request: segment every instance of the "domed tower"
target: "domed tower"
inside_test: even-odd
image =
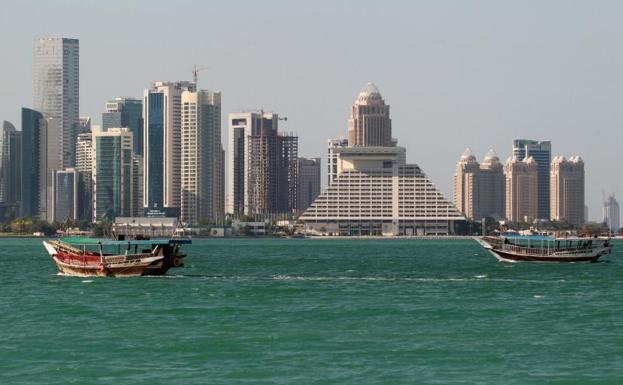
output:
[[[498,156],[494,150],[490,149],[485,155],[480,167],[481,169],[479,195],[481,213],[482,217],[505,218],[505,180],[503,166]]]
[[[584,163],[581,157],[575,155],[568,159],[560,155],[553,158],[551,165],[550,181],[551,195],[550,206],[551,220],[558,221],[566,221],[575,225],[582,225],[585,221],[584,215],[585,193]]]
[[[478,194],[478,188],[480,171],[480,167],[474,155],[468,147],[462,154],[457,164],[454,176],[454,202],[458,209],[468,218],[478,218],[480,214]]]
[[[538,167],[537,163],[533,157],[529,156],[522,160],[516,155],[514,155],[505,162],[504,169],[506,182],[505,187],[505,192],[506,198],[505,202],[506,218],[512,221],[523,221],[530,222],[538,217]]]
[[[350,147],[358,147],[379,146],[386,147],[393,146],[389,105],[386,105],[377,87],[372,83],[368,83],[361,91],[351,109],[351,114],[348,123],[348,142]]]

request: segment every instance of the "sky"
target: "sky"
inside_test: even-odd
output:
[[[242,110],[265,108],[288,118],[279,128],[298,134],[300,156],[325,157],[327,139],[347,135],[348,110],[367,81],[375,82],[391,109],[393,135],[407,150],[407,161],[419,164],[447,196],[451,198],[453,173],[460,154],[468,146],[480,160],[490,147],[504,160],[510,155],[513,138],[552,140],[553,155],[581,155],[586,163],[586,200],[591,220],[601,220],[602,190],[623,197],[623,183],[619,157],[623,136],[623,49],[623,1],[526,0],[418,1],[319,0],[313,1],[266,0],[262,1],[114,0],[103,1],[67,0],[1,0],[0,5],[0,119],[20,125],[20,107],[32,105],[32,40],[38,37],[60,36],[80,39],[80,112],[99,123],[107,100],[116,96],[140,96],[153,80],[190,80],[193,65],[210,67],[199,76],[199,87],[223,92],[223,146],[227,148],[227,113]]]

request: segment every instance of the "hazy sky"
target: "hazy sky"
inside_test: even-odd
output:
[[[479,159],[492,147],[503,160],[510,155],[513,138],[553,140],[553,154],[580,154],[586,161],[587,202],[592,220],[601,218],[601,189],[617,192],[623,198],[623,185],[619,154],[623,137],[623,1],[497,1],[366,1],[232,1],[129,1],[53,1],[1,0],[0,5],[0,38],[1,66],[0,119],[20,125],[20,107],[32,105],[32,40],[43,35],[80,38],[81,70],[81,113],[99,122],[107,99],[118,95],[139,97],[152,80],[190,80],[193,63],[211,67],[200,75],[200,87],[223,91],[223,143],[226,149],[226,115],[234,110],[264,108],[288,117],[281,129],[298,133],[301,156],[325,156],[327,139],[346,134],[349,107],[367,81],[374,81],[391,107],[394,135],[407,150],[408,161],[418,163],[450,198],[455,163],[465,147],[470,147]]]

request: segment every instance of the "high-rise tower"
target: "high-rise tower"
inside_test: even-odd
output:
[[[0,205],[5,207],[10,205],[14,207],[19,202],[21,194],[20,168],[21,154],[21,131],[16,130],[14,126],[10,122],[4,121],[0,129]]]
[[[55,147],[58,134],[58,124],[54,118],[46,118],[40,112],[26,108],[22,108],[22,117],[21,164],[21,186],[20,215],[26,217],[35,217],[46,220],[53,221],[54,212],[53,187],[54,171],[60,169],[60,161]]]
[[[102,115],[102,129],[105,131],[110,128],[128,128],[133,135],[133,148],[135,155],[143,156],[143,108],[141,99],[119,97],[109,100],[106,104],[106,111]]]
[[[389,105],[386,105],[377,87],[372,83],[368,83],[360,93],[351,109],[351,113],[348,123],[348,143],[350,147],[382,146],[382,147],[396,145],[392,139],[392,132]]]
[[[156,211],[179,211],[180,204],[181,164],[181,96],[184,91],[196,91],[196,85],[190,82],[183,81],[179,82],[155,82],[151,88],[144,91],[143,108],[144,131],[143,136],[143,186],[144,190],[143,199],[144,207]],[[177,216],[179,213],[168,213]]]
[[[58,152],[61,168],[74,167],[76,134],[79,124],[79,43],[78,39],[58,38],[40,38],[34,40],[33,53],[33,105],[34,109],[55,120],[58,125],[58,132],[56,140],[57,144],[53,148]]]
[[[603,205],[603,221],[608,227],[612,231],[616,231],[620,230],[620,206],[613,193],[604,200]]]
[[[196,224],[200,222],[212,223],[221,222],[224,215],[224,197],[221,193],[221,187],[224,182],[218,179],[224,176],[223,164],[221,160],[222,153],[221,132],[221,93],[204,90],[194,92],[188,91],[182,92],[182,128],[181,159],[183,166],[181,170],[181,217],[184,222],[191,224]]]
[[[475,157],[469,148],[463,152],[457,165],[454,176],[454,202],[458,210],[462,212],[467,218],[480,220],[479,193],[479,185],[480,167]]]
[[[506,193],[506,218],[512,221],[524,221],[529,222],[537,218],[538,210],[537,198],[538,196],[538,175],[539,170],[536,161],[531,157],[521,160],[514,156],[507,160],[504,166],[504,170],[506,178],[505,195]]]
[[[236,216],[245,215],[265,215],[294,213],[296,209],[297,179],[298,137],[294,135],[284,134],[278,131],[279,116],[275,113],[268,113],[261,111],[251,112],[233,113],[229,115],[229,192],[228,211]]]
[[[560,221],[564,220],[574,225],[580,225],[584,223],[585,184],[584,163],[581,157],[577,156],[573,156],[568,160],[562,156],[558,156],[553,159],[551,166],[551,220]]]
[[[107,132],[93,132],[93,158],[92,169],[94,205],[93,210],[94,221],[98,221],[105,217],[113,217],[120,216],[127,217],[132,216],[132,189],[134,185],[133,180],[133,142],[132,133],[126,128],[110,128]]]
[[[550,220],[550,177],[551,155],[551,141],[542,141],[519,139],[513,141],[513,156],[516,156],[520,161],[531,156],[537,164],[538,168],[538,204],[537,219]]]

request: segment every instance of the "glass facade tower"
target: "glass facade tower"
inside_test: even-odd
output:
[[[143,108],[142,101],[138,99],[118,97],[107,102],[106,107],[107,112],[102,113],[102,128],[104,132],[110,128],[128,128],[133,135],[133,150],[135,154],[142,156],[143,152]]]
[[[131,216],[132,198],[132,160],[133,156],[132,149],[133,140],[131,131],[121,128],[114,128],[104,132],[93,133],[93,151],[94,159],[93,170],[94,192],[94,208],[93,213],[95,222],[105,217],[111,219],[117,216]]]
[[[515,156],[521,161],[529,157],[533,157],[538,166],[538,210],[537,215],[539,219],[550,220],[550,180],[551,158],[551,141],[542,141],[519,139],[513,141],[513,156]]]
[[[59,128],[54,142],[62,168],[73,167],[75,160],[75,139],[79,124],[79,43],[78,39],[58,38],[40,38],[34,40],[33,51],[33,108],[54,119],[57,123]]]

